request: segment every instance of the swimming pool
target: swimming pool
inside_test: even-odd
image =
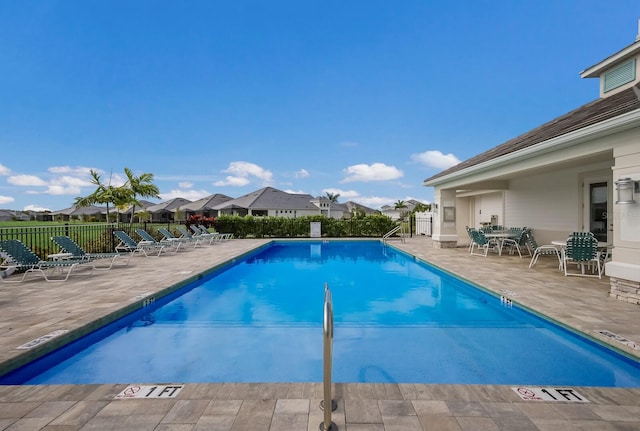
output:
[[[327,282],[333,293],[335,327],[333,377],[336,382],[379,382],[605,386],[640,387],[640,370],[637,363],[554,325],[519,308],[509,306],[489,294],[378,241],[279,241],[215,272],[197,282],[34,363],[2,378],[1,384],[189,382],[313,382],[322,381],[322,321],[324,286]]]

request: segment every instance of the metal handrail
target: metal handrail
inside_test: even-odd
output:
[[[385,241],[399,230],[402,228],[402,224],[400,224],[382,236],[382,240],[383,242]]]
[[[319,431],[338,431],[338,427],[331,419],[331,412],[337,408],[336,404],[332,399],[331,388],[332,390],[332,349],[334,328],[333,319],[332,295],[327,283],[325,283],[324,308],[323,335],[323,399],[320,404],[320,408],[324,411],[324,421],[320,423]]]

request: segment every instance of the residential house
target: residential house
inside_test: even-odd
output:
[[[342,218],[343,210],[338,207],[325,198],[316,198],[307,194],[295,194],[289,193],[270,187],[266,187],[235,199],[231,199],[212,208],[222,215],[234,215],[243,216],[247,215],[258,216],[273,216],[293,218],[305,216],[324,214],[329,215],[333,218]]]
[[[181,209],[184,211],[187,218],[193,215],[199,215],[205,217],[215,217],[219,215],[217,210],[214,209],[214,207],[234,199],[224,194],[213,194],[185,205]]]
[[[423,185],[434,187],[435,211],[433,238],[435,247],[450,247],[466,236],[465,226],[476,227],[484,223],[532,228],[539,243],[565,239],[572,231],[591,231],[601,240],[613,244],[612,260],[606,264],[606,275],[610,276],[611,296],[640,304],[640,188],[640,74],[638,68],[640,57],[640,34],[635,42],[580,73],[583,78],[600,78],[599,98],[425,180]],[[630,198],[621,199],[618,194],[635,191],[635,204]]]
[[[78,220],[84,220],[90,218],[98,220],[105,220],[106,216],[106,207],[90,205],[89,206],[79,207],[71,207],[58,211],[54,211],[50,213],[54,220],[60,220],[67,221],[75,219]]]
[[[352,201],[349,201],[342,204],[344,207],[344,218],[351,218],[358,214],[371,215],[380,213],[381,212]]]
[[[186,221],[185,213],[181,209],[192,201],[182,198],[175,198],[164,202],[147,207],[146,209],[151,215],[151,222]]]
[[[399,220],[407,214],[413,211],[417,205],[421,204],[425,206],[425,204],[414,199],[410,199],[404,202],[406,206],[405,208],[395,208],[395,206],[385,205],[381,207],[381,213],[389,217],[393,220]]]

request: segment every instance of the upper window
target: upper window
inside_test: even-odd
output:
[[[603,91],[605,93],[635,80],[636,76],[635,69],[636,71],[636,60],[633,59],[607,72],[603,76],[604,81],[603,84]]]

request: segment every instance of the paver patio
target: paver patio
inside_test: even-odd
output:
[[[318,407],[322,392],[321,382],[267,384],[255,383],[186,384],[175,399],[114,399],[127,385],[0,386],[0,430],[181,430],[317,430],[324,414]],[[360,431],[371,430],[628,430],[640,430],[640,388],[574,388],[591,402],[585,403],[522,401],[509,386],[480,385],[367,384],[335,383],[334,396],[338,403],[333,419],[340,430]],[[39,354],[39,350],[63,342],[74,333],[91,331],[110,319],[136,307],[143,298],[153,297],[155,293],[196,278],[208,269],[247,252],[269,240],[233,240],[228,242],[154,258],[135,257],[129,265],[85,277],[73,276],[65,283],[28,282],[21,284],[0,284],[0,364],[5,370]],[[607,330],[634,341],[640,341],[640,310],[637,306],[609,298],[608,278],[600,280],[565,276],[557,270],[557,261],[542,258],[535,269],[528,269],[528,260],[513,256],[470,257],[463,247],[455,249],[433,249],[429,238],[419,237],[391,244],[496,293],[508,296],[518,303],[639,357],[638,351],[598,334],[596,330]],[[71,331],[32,350],[17,350],[18,346],[59,329]]]

